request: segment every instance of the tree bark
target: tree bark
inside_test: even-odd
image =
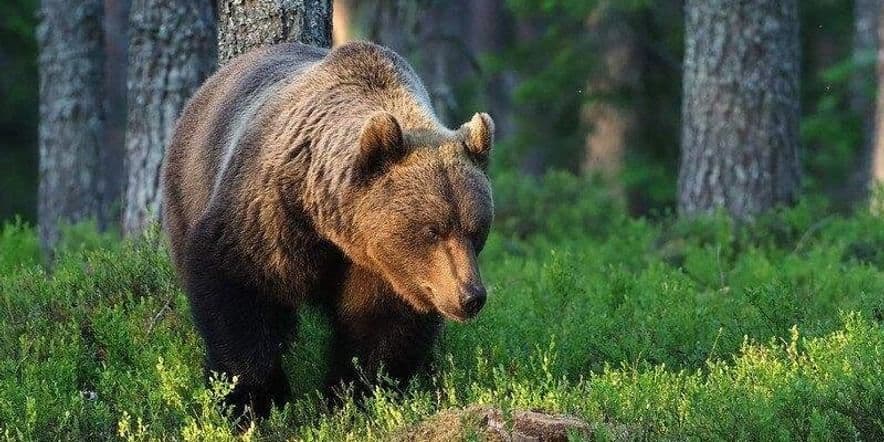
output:
[[[99,164],[98,177],[104,190],[100,204],[99,229],[119,228],[122,215],[126,183],[125,164],[126,160],[125,139],[127,112],[126,113],[127,88],[126,81],[128,61],[128,48],[129,14],[132,0],[104,0],[104,79],[103,102],[105,110],[104,135],[99,155]]]
[[[325,48],[332,47],[332,0],[217,0],[219,17],[218,26],[218,56],[220,65],[237,56],[257,47],[284,42],[299,42]]]
[[[332,36],[332,44],[336,46],[346,43],[352,39],[351,26],[352,26],[351,11],[353,8],[352,0],[333,0]]]
[[[103,6],[101,0],[43,0],[39,9],[40,23],[37,29],[39,52],[39,82],[40,108],[39,141],[40,173],[38,213],[40,238],[44,251],[49,252],[59,240],[59,223],[73,223],[98,216],[102,190],[98,176],[100,142],[103,136],[102,82],[103,78],[103,37],[102,28]]]
[[[216,39],[214,11],[210,0],[135,0],[131,11],[128,86],[128,120],[126,136],[127,170],[126,205],[123,218],[123,230],[127,235],[139,233],[151,222],[157,219],[160,212],[158,205],[161,200],[159,181],[161,165],[166,146],[170,140],[178,115],[189,98],[214,69],[216,62]]]
[[[879,41],[877,52],[877,76],[878,80],[877,89],[877,108],[875,122],[875,138],[873,150],[870,163],[871,173],[871,186],[880,192],[875,196],[880,199],[873,202],[876,209],[884,211],[884,189],[884,155],[884,6],[879,9],[878,35]]]
[[[583,171],[601,173],[617,193],[623,194],[619,178],[626,149],[637,123],[637,117],[627,97],[639,87],[641,66],[634,33],[624,13],[609,1],[601,1],[587,20],[587,31],[591,37],[593,53],[598,54],[599,62],[588,79],[587,88],[591,101],[584,109],[584,123],[589,129],[585,144]]]
[[[853,171],[846,184],[846,199],[852,203],[864,203],[869,199],[872,179],[872,163],[876,132],[875,115],[876,104],[874,99],[873,86],[876,77],[873,66],[867,68],[868,57],[877,57],[879,34],[879,18],[881,14],[881,0],[856,0],[854,6],[854,23],[853,56],[856,70],[851,81],[851,96],[850,103],[851,109],[861,120],[862,139],[853,166]]]
[[[513,30],[514,26],[512,15],[508,11],[504,0],[472,0],[470,4],[469,19],[469,53],[480,59],[485,54],[496,54],[501,52],[509,45],[517,44]],[[496,140],[504,139],[513,132],[514,121],[511,93],[515,88],[517,83],[515,72],[509,70],[494,73],[490,76],[484,75],[485,80],[482,84],[483,90],[478,92],[484,94],[486,109],[494,119]]]
[[[456,89],[476,66],[476,61],[464,39],[467,33],[469,3],[465,0],[453,0],[447,1],[431,0],[406,1],[402,0],[377,0],[371,4],[375,17],[370,34],[371,39],[392,49],[409,60],[424,82],[440,120],[450,125],[466,117],[457,100]]]
[[[876,56],[878,44],[878,23],[880,14],[881,0],[855,0],[854,7],[854,20],[853,53],[854,63],[858,65],[865,65],[864,60]],[[860,115],[872,115],[875,104],[873,98],[869,93],[869,79],[873,69],[857,69],[851,80],[851,108]]]
[[[679,212],[684,215],[708,213],[721,208],[737,219],[746,220],[779,204],[788,204],[795,200],[799,185],[799,33],[797,0],[769,1],[689,0],[686,4],[686,49],[684,65],[682,151],[679,181]]]

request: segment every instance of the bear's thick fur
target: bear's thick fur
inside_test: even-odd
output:
[[[285,44],[259,49],[232,60],[204,84],[183,111],[167,154],[163,172],[163,217],[174,261],[189,296],[193,317],[206,346],[206,369],[238,377],[238,384],[228,401],[239,407],[250,405],[258,415],[286,399],[290,387],[279,362],[292,334],[299,307],[308,302],[323,306],[335,324],[329,387],[354,379],[353,357],[370,376],[383,367],[388,375],[405,381],[425,365],[444,317],[464,321],[480,310],[486,297],[475,258],[485,242],[493,214],[490,186],[485,174],[493,139],[493,121],[481,113],[455,131],[445,128],[434,115],[423,85],[408,64],[396,53],[371,43],[350,43],[329,51],[298,44]]]

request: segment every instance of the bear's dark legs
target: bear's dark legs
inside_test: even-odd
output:
[[[237,380],[236,386],[227,399],[228,404],[233,405],[238,417],[248,406],[256,416],[267,416],[272,402],[280,405],[288,399],[290,388],[281,366],[281,356],[285,350],[296,321],[296,310],[277,301],[267,294],[249,287],[228,276],[215,264],[211,253],[192,251],[187,255],[188,273],[186,283],[192,314],[206,347],[206,376],[213,372],[226,374],[228,381],[235,376]]]
[[[272,403],[280,405],[288,399],[290,387],[281,366],[281,357],[286,347],[290,320],[281,316],[295,317],[295,312],[291,309],[269,300],[263,295],[246,290],[212,276],[207,278],[213,281],[189,284],[189,293],[193,315],[206,346],[206,375],[213,373],[225,374],[230,381],[234,375],[237,379],[236,385],[226,400],[238,416],[248,405],[257,416],[267,416]]]
[[[288,400],[290,392],[290,386],[279,361],[275,361],[266,377],[259,379],[251,379],[245,381],[238,377],[237,385],[231,393],[225,398],[225,402],[233,407],[233,414],[235,418],[244,414],[248,408],[255,416],[262,417],[269,415],[272,404],[281,405]],[[205,368],[207,376],[211,373],[232,373],[222,364],[217,364],[207,359]]]
[[[380,372],[394,381],[401,387],[405,387],[414,375],[426,368],[430,361],[431,352],[442,323],[437,314],[420,315],[404,305],[397,305],[387,310],[383,308],[362,314],[347,314],[339,312],[335,315],[330,370],[326,386],[331,394],[336,394],[342,385],[353,383],[356,396],[369,391],[370,386],[376,383]],[[352,363],[355,357],[358,363]]]

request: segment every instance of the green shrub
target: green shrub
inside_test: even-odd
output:
[[[0,228],[0,275],[4,275],[12,273],[22,268],[33,267],[39,263],[40,255],[38,239],[35,230],[24,223],[18,218],[14,220],[6,223]]]
[[[329,329],[319,312],[306,310],[298,341],[284,363],[296,387],[295,401],[239,436],[217,403],[230,380],[204,388],[201,370],[202,350],[165,249],[156,230],[136,241],[105,243],[86,233],[99,247],[66,246],[50,273],[38,266],[34,232],[20,223],[3,227],[0,270],[0,436],[20,440],[151,439],[218,440],[237,438],[327,440],[383,440],[441,409],[487,403],[504,409],[535,408],[587,418],[602,440],[616,432],[641,439],[881,440],[884,436],[884,317],[884,276],[879,245],[884,241],[884,219],[866,213],[846,218],[825,213],[825,208],[811,203],[776,212],[751,225],[736,225],[721,216],[688,221],[632,219],[598,187],[569,175],[549,175],[538,184],[507,176],[496,181],[497,224],[482,255],[483,273],[490,290],[489,303],[474,323],[447,326],[437,353],[437,371],[402,390],[380,389],[361,405],[348,400],[340,410],[328,411],[317,392],[324,372]]]

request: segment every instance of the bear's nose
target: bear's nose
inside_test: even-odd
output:
[[[487,294],[486,290],[481,283],[468,283],[462,288],[461,307],[468,317],[473,317],[480,311],[486,302]]]

